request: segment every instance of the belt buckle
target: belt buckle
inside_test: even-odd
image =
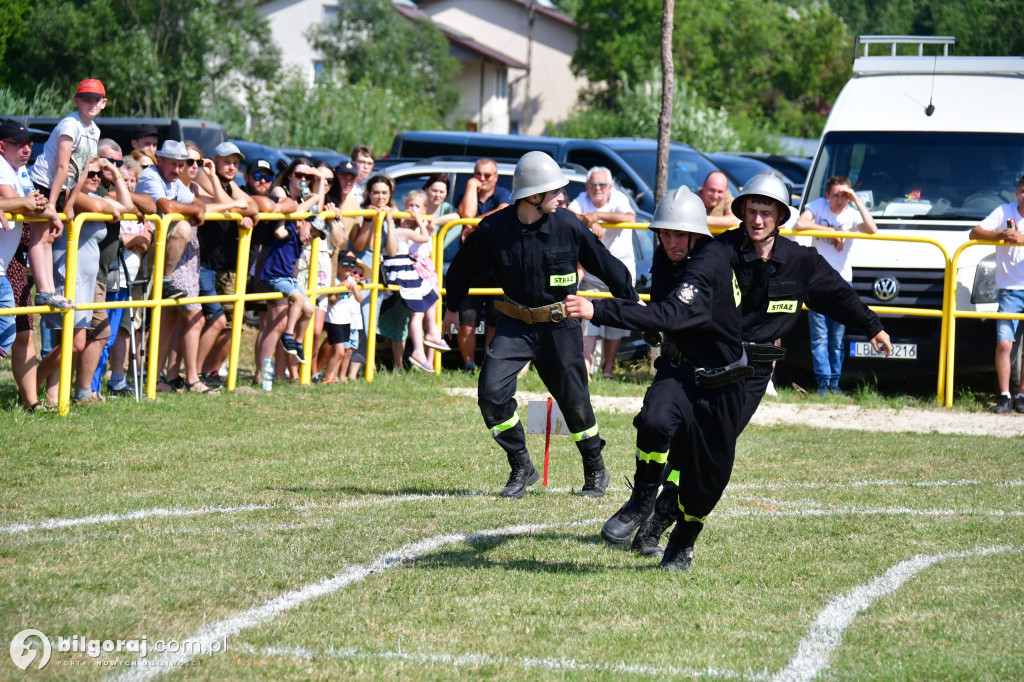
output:
[[[555,323],[559,323],[565,319],[566,319],[564,308],[559,304],[558,303],[550,305],[550,320]]]

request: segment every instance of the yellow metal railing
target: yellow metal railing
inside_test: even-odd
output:
[[[159,373],[160,312],[165,308],[192,303],[222,302],[235,304],[235,311],[242,311],[246,302],[283,298],[278,292],[250,293],[246,292],[251,230],[240,227],[235,293],[225,295],[193,297],[170,300],[162,298],[167,232],[172,223],[186,218],[178,214],[143,216],[156,225],[153,247],[152,297],[148,301],[78,302],[79,310],[130,308],[149,308],[153,310],[148,353],[146,396],[154,399]],[[960,311],[956,310],[956,268],[960,254],[969,246],[1000,244],[996,242],[972,240],[960,246],[952,258],[942,243],[926,237],[808,230],[781,230],[782,235],[919,243],[935,246],[942,254],[945,272],[942,310],[886,306],[869,306],[878,314],[941,317],[941,337],[937,381],[938,402],[948,407],[952,406],[955,321],[959,318],[993,318],[1024,319],[1021,315],[988,312]],[[370,280],[360,287],[371,292],[367,330],[366,381],[373,382],[375,372],[376,334],[380,291],[398,289],[381,283],[381,261],[384,214],[371,209],[335,213],[324,211],[319,214],[320,218],[355,217],[373,219],[373,264]],[[58,414],[68,415],[70,403],[72,356],[70,352],[74,330],[74,310],[62,311],[60,380],[58,396]],[[65,295],[74,301],[79,239],[82,223],[88,220],[109,221],[109,215],[84,213],[76,215],[67,228]],[[444,294],[444,245],[447,234],[456,227],[479,224],[479,218],[451,220],[436,231],[431,241],[440,294]],[[228,366],[227,391],[236,389],[244,314],[235,314],[232,318]],[[318,236],[312,241],[307,292],[313,302],[316,296],[346,290],[341,286],[317,287],[319,240]],[[53,312],[45,305],[0,310],[0,315],[30,314]],[[312,357],[314,349],[314,325],[309,323],[302,341],[306,357]],[[260,213],[260,222],[310,217],[309,213],[284,214]],[[241,222],[243,217],[237,213],[207,214],[206,219]],[[501,295],[500,288],[472,288],[469,293],[476,295]],[[647,229],[647,223],[606,224],[617,229]],[[300,370],[300,384],[310,384],[311,362]],[[605,292],[580,292],[586,296],[599,298],[611,296]],[[439,302],[436,312],[437,324],[441,323],[445,311]],[[440,371],[441,353],[434,353],[435,372]],[[10,219],[29,221],[41,219],[15,215]],[[393,212],[396,219],[411,217],[406,212]],[[136,219],[135,215],[125,214],[124,219]]]

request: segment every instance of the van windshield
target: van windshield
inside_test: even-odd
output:
[[[835,175],[846,175],[875,218],[912,218],[926,220],[981,220],[1000,204],[1017,201],[1014,192],[1017,180],[1024,171],[1024,134],[941,132],[833,132],[826,134],[807,187],[806,203],[823,195],[828,178]]]
[[[668,189],[672,190],[684,185],[694,192],[698,191],[707,175],[719,169],[700,153],[683,150],[670,150],[668,169]],[[656,149],[614,149],[646,181],[649,187],[655,187],[657,156]],[[734,195],[739,192],[730,180],[730,190]]]

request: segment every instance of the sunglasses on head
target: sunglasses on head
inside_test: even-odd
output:
[[[122,159],[115,159],[107,157],[106,156],[106,160],[114,165],[114,166],[119,168],[123,166],[124,162]]]
[[[254,181],[266,181],[271,182],[275,177],[273,173],[259,172],[253,172],[252,177]]]
[[[88,171],[87,176],[88,179],[96,179],[102,177],[102,172],[100,171]]]

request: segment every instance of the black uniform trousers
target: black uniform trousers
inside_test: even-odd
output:
[[[738,381],[720,388],[706,389],[696,387],[692,370],[664,366],[657,371],[651,390],[657,386],[658,404],[663,406],[667,404],[680,419],[671,440],[668,461],[670,469],[678,471],[677,503],[683,520],[703,522],[717,504],[730,479],[735,457],[735,445],[740,429],[741,414],[744,404],[744,382]]]
[[[525,431],[515,412],[517,403],[514,397],[518,373],[531,361],[558,405],[584,459],[599,456],[601,449],[601,440],[597,435],[596,420],[590,400],[586,367],[582,353],[582,330],[578,320],[529,325],[503,315],[499,319],[480,374],[478,386],[478,403],[485,423],[500,446],[509,454],[515,454],[526,450]]]

